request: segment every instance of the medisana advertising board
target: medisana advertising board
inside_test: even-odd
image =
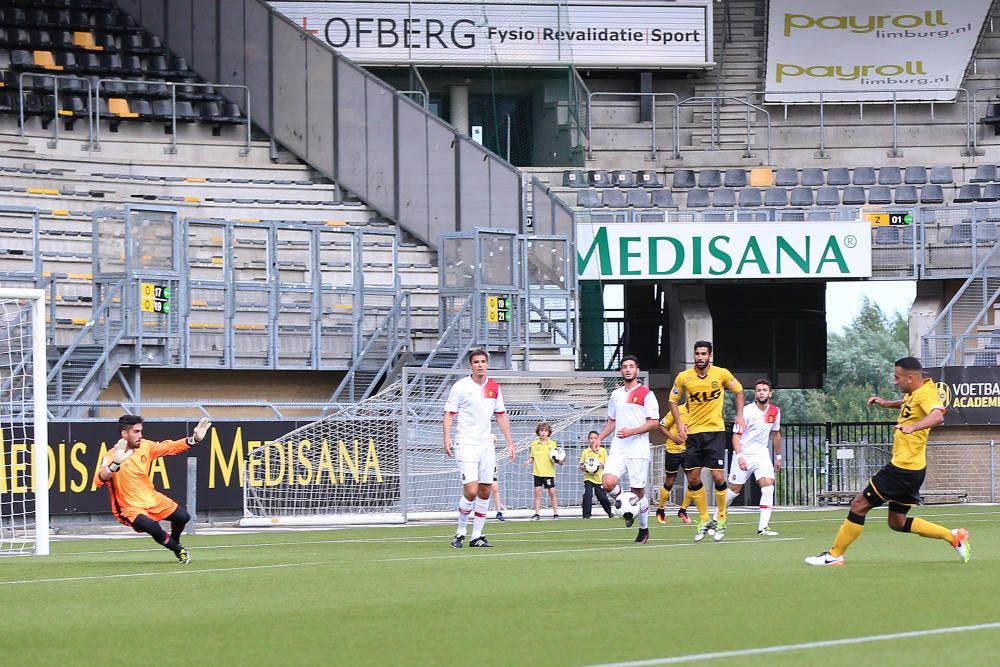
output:
[[[633,280],[689,280],[764,278],[858,278],[871,276],[871,228],[867,222],[811,223],[807,222],[755,224],[745,223],[694,223],[576,224],[578,279],[610,281]]]
[[[615,2],[571,1],[469,2],[393,1],[361,1],[271,2],[270,6],[360,65],[406,65],[540,67],[600,67],[705,68],[712,65],[712,2],[695,0],[675,3],[660,0]]]
[[[823,102],[860,101],[955,100],[990,4],[991,0],[931,1],[923,4],[905,0],[840,0],[834,4],[826,0],[770,0],[768,12],[768,36],[765,101],[769,103],[817,103],[823,90]]]

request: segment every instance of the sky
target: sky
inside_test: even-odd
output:
[[[886,314],[890,316],[897,312],[907,315],[915,295],[916,289],[914,281],[851,281],[847,282],[827,282],[826,301],[828,332],[839,333],[852,322],[860,309],[865,296],[879,305]]]

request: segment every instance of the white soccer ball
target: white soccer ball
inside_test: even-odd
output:
[[[565,460],[566,456],[566,452],[560,447],[555,447],[551,452],[550,456],[553,462],[557,463],[561,463]]]
[[[636,494],[629,492],[623,492],[614,500],[614,513],[618,518],[627,519],[633,519],[637,517],[639,513],[639,508],[640,500]]]
[[[601,463],[599,458],[595,456],[590,456],[585,459],[584,463],[584,467],[587,473],[593,474],[597,472],[600,467]]]

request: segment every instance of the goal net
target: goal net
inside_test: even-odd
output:
[[[401,379],[374,396],[250,451],[244,467],[244,525],[394,522],[455,512],[460,487],[454,460],[444,456],[442,426],[445,399],[453,383],[470,372],[466,369],[407,369]],[[578,464],[590,430],[600,431],[606,422],[608,395],[620,381],[619,373],[506,372],[489,373],[501,386],[518,458],[509,465],[505,442],[495,421],[493,427],[497,445],[498,480],[504,505],[511,510],[527,510],[533,503],[532,467],[524,465],[537,424],[547,421],[552,427],[552,437],[568,452],[564,466],[556,466],[556,485],[560,506],[579,505],[584,486]]]
[[[0,289],[0,556],[35,553],[44,556],[49,550],[48,527],[48,448],[45,389],[46,385],[44,291],[35,289]]]

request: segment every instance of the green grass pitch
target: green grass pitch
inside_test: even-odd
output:
[[[8,665],[349,665],[606,665],[615,663],[745,665],[855,664],[900,665],[989,664],[1000,639],[1000,508],[993,506],[916,507],[913,515],[971,531],[972,561],[965,565],[945,542],[896,533],[886,527],[884,510],[872,511],[864,533],[847,554],[847,567],[810,568],[801,559],[827,549],[847,509],[775,513],[772,525],[780,537],[756,538],[756,513],[732,513],[725,541],[692,543],[693,525],[653,525],[647,546],[632,545],[635,530],[605,518],[493,522],[486,529],[495,549],[449,549],[452,524],[192,536],[185,540],[194,561],[185,567],[147,538],[54,541],[52,557],[0,559],[0,657]],[[805,644],[866,637],[858,643],[809,646]],[[987,627],[935,633],[928,631],[982,625]],[[871,639],[910,631],[912,636]],[[766,654],[750,650],[779,646]]]

